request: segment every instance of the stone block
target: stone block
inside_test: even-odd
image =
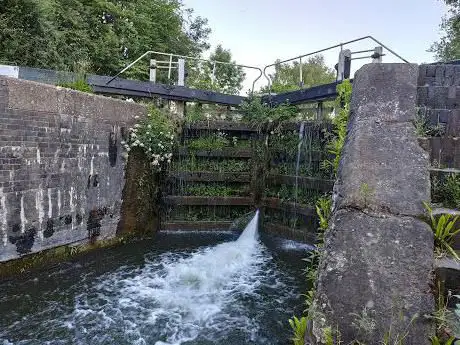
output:
[[[431,331],[430,321],[422,316],[434,312],[434,302],[431,289],[433,258],[433,236],[430,227],[423,221],[410,217],[397,217],[391,216],[377,217],[354,210],[343,210],[335,213],[325,244],[318,282],[317,304],[325,314],[325,323],[315,319],[314,328],[318,334],[322,325],[329,325],[334,329],[338,326],[343,342],[347,344],[356,339],[367,344],[378,344],[382,342],[384,334],[391,329],[393,337],[404,334],[406,328],[409,333],[404,343],[410,345],[430,344],[429,338]],[[365,311],[368,316],[367,322],[372,323],[374,327],[369,327],[368,331],[357,329],[353,324]]]
[[[356,74],[351,105],[351,112],[347,135],[338,172],[338,177],[334,190],[336,209],[348,208],[369,209],[378,212],[417,216],[425,213],[422,202],[430,199],[430,180],[428,171],[429,161],[428,154],[418,145],[414,125],[417,69],[415,65],[383,64],[365,66]]]

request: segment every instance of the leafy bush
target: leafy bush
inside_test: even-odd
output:
[[[460,209],[460,174],[450,174],[445,181],[442,186],[442,193],[445,205],[449,207]]]
[[[127,141],[122,143],[127,152],[136,147],[141,148],[150,160],[152,168],[157,171],[161,171],[166,165],[171,163],[173,149],[175,141],[175,128],[174,123],[171,118],[170,114],[151,106],[147,117],[141,120],[130,129]]]

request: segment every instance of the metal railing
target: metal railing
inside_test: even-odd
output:
[[[179,58],[198,61],[208,62],[212,63],[214,67],[213,70],[215,71],[216,65],[228,65],[250,69],[257,70],[261,74],[257,77],[252,84],[251,94],[254,92],[255,83],[262,77],[263,73],[262,69],[258,67],[248,65],[238,64],[230,62],[226,62],[215,60],[199,58],[195,57],[176,54],[168,53],[153,51],[147,51],[131,63],[124,68],[108,81],[106,85],[110,84],[114,80],[120,75],[129,69],[141,60],[147,56],[152,55],[158,55],[165,56],[169,57],[169,67],[168,76],[170,77],[174,62],[171,60],[174,58]]]
[[[302,59],[306,57],[314,55],[333,49],[338,48],[342,51],[344,46],[360,41],[364,40],[369,39],[373,41],[404,62],[409,63],[408,61],[387,46],[371,36],[365,36],[355,39],[334,45],[329,47],[312,52],[284,60],[276,62],[272,64],[266,65],[263,70],[263,74],[268,81],[268,85],[269,93],[271,93],[271,79],[266,73],[267,68],[279,65],[285,63],[298,60],[299,62],[299,74],[302,79]],[[363,50],[361,51],[354,52],[355,54],[369,52],[375,50]],[[366,56],[364,57],[358,57],[353,59],[373,58],[373,56]]]

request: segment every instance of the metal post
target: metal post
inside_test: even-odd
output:
[[[299,74],[300,78],[299,85],[302,89],[304,84],[303,81],[303,71],[302,66],[303,68],[302,62],[302,58],[300,58],[299,61]]]
[[[149,80],[154,83],[156,82],[156,72],[157,64],[155,59],[151,59],[150,62],[150,75]]]
[[[323,119],[323,102],[321,101],[320,100],[317,104],[316,115],[316,119],[319,121]]]
[[[375,46],[373,57],[372,55],[373,59],[372,62],[375,63],[381,63],[382,61],[383,47],[381,46],[377,46],[376,48]]]
[[[177,85],[180,86],[185,86],[185,59],[179,57],[178,62],[178,80]],[[180,118],[181,119],[183,119],[185,115],[185,104],[187,104],[183,101],[175,101],[175,110],[176,116]]]
[[[173,57],[171,54],[170,56],[168,70],[168,82],[171,78],[172,66],[172,61]]]
[[[215,76],[216,68],[216,64],[215,60],[213,64],[212,77],[212,82],[215,82]]]
[[[351,57],[351,52],[348,48],[339,52],[339,59],[337,71],[338,71],[337,77],[337,81],[342,81],[350,76],[346,74],[350,74],[349,73]]]
[[[185,86],[185,59],[178,59],[178,81],[177,85],[180,86]]]

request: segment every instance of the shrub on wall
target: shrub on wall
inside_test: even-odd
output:
[[[160,171],[165,169],[171,162],[173,149],[175,142],[175,124],[171,115],[165,111],[154,107],[150,107],[147,117],[139,120],[129,131],[127,142],[121,142],[128,153],[134,148],[141,148],[149,159],[152,167],[155,171]]]

